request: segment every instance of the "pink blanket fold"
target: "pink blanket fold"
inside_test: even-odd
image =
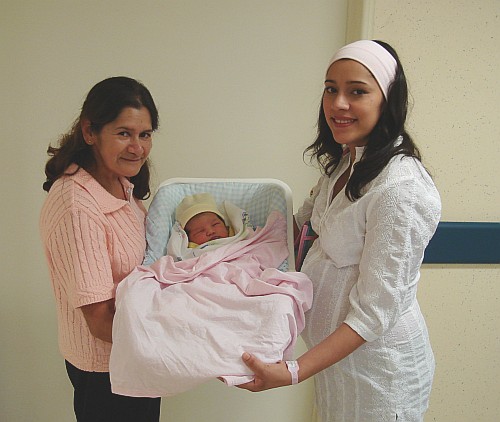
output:
[[[250,381],[254,377],[241,360],[242,353],[247,350],[266,362],[292,359],[297,337],[304,327],[304,313],[310,308],[312,301],[312,284],[304,274],[296,272],[283,272],[276,269],[288,256],[286,241],[286,221],[280,213],[272,212],[265,227],[257,230],[250,238],[227,245],[186,261],[176,262],[169,256],[163,257],[149,267],[139,266],[117,286],[116,311],[113,328],[113,344],[110,362],[110,373],[113,392],[122,395],[145,397],[171,396],[188,390],[208,380],[220,377],[230,386]]]

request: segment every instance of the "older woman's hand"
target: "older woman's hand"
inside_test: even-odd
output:
[[[255,375],[255,377],[253,381],[243,384],[236,386],[253,392],[257,392],[292,384],[291,383],[291,375],[283,361],[270,364],[264,363],[254,356],[246,352],[242,355],[242,359],[247,366],[252,370]]]

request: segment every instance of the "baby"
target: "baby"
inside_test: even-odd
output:
[[[312,304],[312,283],[304,274],[277,270],[289,255],[287,243],[287,221],[279,211],[272,211],[263,227],[252,227],[246,211],[226,200],[218,205],[209,193],[198,193],[184,198],[177,207],[167,247],[167,254],[149,266],[141,266],[117,285],[117,306],[113,326],[113,344],[110,367],[113,392],[123,395],[155,396],[170,396],[184,392],[202,383],[216,378],[223,379],[227,385],[237,385],[251,381],[254,377],[241,359],[242,351],[250,351],[267,363],[292,359],[297,338],[304,327],[305,313]]]
[[[176,222],[172,228],[171,235],[167,244],[167,255],[171,256],[177,261],[199,256],[203,253],[248,237],[253,231],[246,212],[228,201],[224,201],[222,205],[224,212],[218,207],[212,195],[208,193],[198,193],[185,197],[177,207],[175,215]]]
[[[230,229],[226,225],[224,217],[218,208],[214,198],[208,193],[200,193],[184,197],[176,210],[176,220],[184,230],[188,237],[189,243],[188,247],[193,248],[212,240],[230,237]]]

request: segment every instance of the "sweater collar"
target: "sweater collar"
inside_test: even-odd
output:
[[[89,193],[94,199],[104,213],[110,213],[116,211],[126,205],[128,201],[114,197],[91,175],[84,169],[76,164],[72,164],[66,169],[65,174]],[[120,177],[120,181],[127,195],[129,200],[132,200],[132,194],[134,185],[125,177]]]

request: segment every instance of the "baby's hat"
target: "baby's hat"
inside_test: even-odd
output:
[[[219,209],[215,201],[211,194],[207,193],[197,193],[199,194],[190,195],[185,197],[178,206],[176,210],[176,219],[183,229],[190,219],[199,214],[205,212],[211,212],[217,214],[224,222],[225,218]]]

